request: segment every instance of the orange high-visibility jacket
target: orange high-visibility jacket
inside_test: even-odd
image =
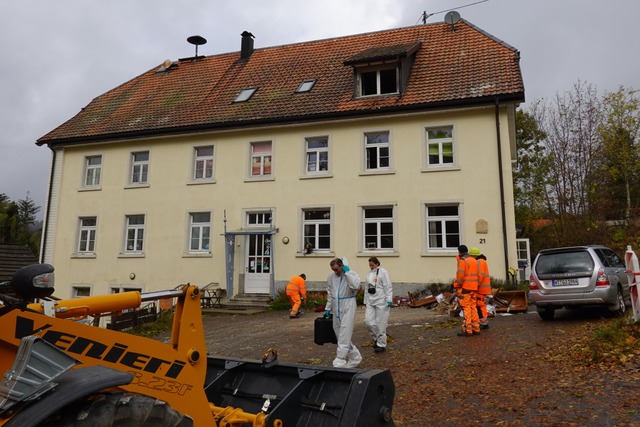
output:
[[[305,281],[301,276],[296,276],[291,278],[287,286],[286,291],[287,294],[300,294],[302,298],[306,298],[306,286]]]
[[[476,259],[468,255],[458,259],[458,266],[456,274],[456,280],[453,287],[474,291],[478,291],[478,264]]]
[[[486,260],[479,258],[477,261],[479,276],[478,294],[487,295],[491,294],[490,276],[488,266]]]

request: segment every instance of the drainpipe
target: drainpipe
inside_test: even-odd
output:
[[[44,258],[46,250],[48,229],[49,225],[49,221],[51,205],[52,191],[53,183],[53,179],[55,171],[56,155],[56,150],[51,147],[52,155],[52,160],[49,181],[49,185],[46,206],[45,214],[41,239],[41,243],[39,259],[40,264],[45,262]]]
[[[509,280],[509,274],[508,272],[509,268],[508,245],[505,204],[504,185],[502,159],[501,138],[500,127],[499,110],[500,106],[498,97],[495,98],[495,117],[497,141],[498,167],[499,173],[500,195],[502,219],[503,241],[504,258],[505,266],[505,276],[506,280]]]

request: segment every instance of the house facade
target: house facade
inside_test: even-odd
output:
[[[37,141],[52,150],[52,164],[41,259],[56,266],[58,297],[96,295],[132,289],[147,291],[166,289],[188,282],[203,286],[214,282],[228,294],[273,294],[291,277],[304,271],[308,281],[321,287],[329,273],[329,260],[347,256],[350,266],[365,276],[368,257],[377,256],[397,284],[418,285],[452,280],[458,245],[478,246],[489,260],[492,276],[505,279],[509,268],[517,266],[511,163],[515,155],[515,105],[525,100],[518,51],[463,20],[454,25],[432,24],[288,45],[255,49],[252,34],[243,32],[240,52],[167,61],[95,99],[78,114]]]

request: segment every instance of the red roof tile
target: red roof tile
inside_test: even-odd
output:
[[[133,137],[152,134],[252,126],[267,123],[286,123],[304,120],[325,120],[331,117],[441,108],[445,106],[494,101],[495,96],[504,100],[520,102],[524,100],[524,88],[520,71],[518,51],[461,19],[452,32],[450,24],[431,24],[294,44],[256,49],[248,59],[241,61],[239,52],[182,60],[165,72],[156,72],[157,67],[99,96],[74,117],[38,140],[38,144],[59,144],[109,138]],[[392,55],[400,57],[407,51],[411,52],[419,45],[405,90],[402,95],[361,98],[354,98],[354,68],[344,62],[362,60],[371,55],[378,57]],[[246,102],[232,102],[243,88],[258,87],[256,93]],[[318,80],[312,90],[304,93],[294,92],[304,79]]]

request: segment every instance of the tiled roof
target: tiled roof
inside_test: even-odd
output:
[[[31,249],[27,245],[14,244],[0,243],[0,282],[9,281],[17,269],[31,264],[38,263],[38,257],[34,255]]]
[[[238,52],[181,60],[164,72],[158,72],[156,67],[96,98],[77,115],[38,140],[38,144],[60,144],[114,138],[122,138],[157,134],[243,127],[272,123],[286,123],[401,111],[412,111],[484,102],[494,102],[495,96],[507,101],[524,102],[524,88],[519,65],[519,51],[461,19],[453,32],[450,24],[438,23],[258,49],[247,60],[241,60]],[[354,74],[352,65],[345,65],[345,61],[389,55],[401,56],[419,45],[409,79],[402,95],[359,98],[354,98]],[[246,102],[232,102],[243,88],[258,87],[256,93]],[[294,92],[304,79],[317,79],[312,91],[301,93]]]

